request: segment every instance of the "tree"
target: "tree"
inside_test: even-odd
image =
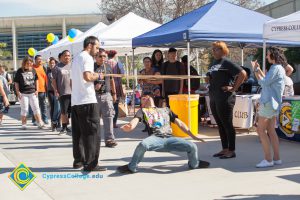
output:
[[[0,43],[0,59],[5,59],[13,57],[12,56],[11,52],[7,50],[4,49],[8,46],[7,45],[6,43]]]
[[[150,0],[100,0],[98,6],[101,12],[109,14],[114,14],[117,19],[125,15],[129,12],[133,12],[143,17],[151,20],[161,24],[176,18],[203,5],[209,1],[207,0]]]
[[[108,17],[112,19],[116,18],[117,19],[125,15],[130,12],[133,12],[143,17],[162,24],[176,18],[181,16],[199,7],[204,5],[210,1],[208,0],[100,0],[100,3],[97,5],[102,13],[106,13]],[[231,0],[230,2],[250,9],[254,9],[258,8],[263,5],[262,0]],[[114,15],[114,17],[111,16]]]
[[[230,2],[243,7],[253,10],[257,9],[263,6],[264,4],[262,0],[249,0],[251,1],[247,0],[231,0]]]
[[[101,12],[106,14],[108,19],[117,19],[125,15],[130,12],[133,12],[143,17],[161,24],[165,23],[171,20],[179,17],[212,1],[210,0],[100,0],[98,6]],[[249,9],[257,9],[263,5],[263,0],[230,0],[228,1]],[[203,66],[205,72],[211,59],[210,50],[206,48],[200,50],[199,54],[199,58],[201,61],[200,65]],[[232,51],[231,55],[233,58],[240,59],[240,50],[239,47],[236,51]],[[191,51],[191,63],[195,66],[196,51],[193,48]],[[245,58],[249,55],[254,55],[253,50],[245,50]]]
[[[296,64],[300,64],[300,48],[298,47],[290,47],[292,48],[288,48],[285,52],[285,55],[289,64],[295,65]]]
[[[282,50],[285,50],[284,53],[286,57],[288,64],[289,64],[294,67],[294,71],[297,64],[300,64],[300,60],[299,56],[300,52],[300,48],[298,47],[290,47]],[[263,56],[263,50],[261,47],[260,50],[259,48],[253,58],[258,60],[258,61],[262,66]],[[267,62],[266,63],[266,67],[267,69],[272,65]]]

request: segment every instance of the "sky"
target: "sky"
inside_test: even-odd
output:
[[[0,17],[24,16],[47,15],[71,14],[80,14],[101,13],[97,6],[100,0],[0,0]],[[262,0],[267,4],[268,4],[273,2],[277,0]]]

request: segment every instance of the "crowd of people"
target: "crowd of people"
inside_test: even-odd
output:
[[[124,74],[124,66],[116,60],[117,51],[106,51],[100,47],[99,41],[96,37],[90,36],[85,39],[83,45],[83,51],[72,59],[70,51],[65,50],[59,54],[58,60],[51,56],[48,60],[48,67],[44,68],[41,55],[35,56],[34,60],[30,57],[25,57],[22,62],[22,66],[17,70],[14,79],[15,90],[21,106],[21,129],[27,129],[27,121],[28,113],[32,112],[32,122],[37,125],[39,129],[45,129],[45,124],[49,124],[46,98],[47,96],[50,107],[51,131],[59,131],[58,135],[72,134],[73,154],[74,159],[73,166],[76,170],[82,167],[84,171],[102,171],[107,169],[98,164],[101,138],[100,123],[100,117],[103,121],[103,134],[106,147],[114,147],[118,145],[113,129],[118,127],[117,123],[119,102],[125,98],[121,77],[106,76],[106,74]],[[191,169],[209,167],[209,162],[198,159],[198,152],[197,147],[194,143],[172,135],[171,122],[177,124],[180,129],[195,140],[204,141],[192,134],[188,128],[169,107],[168,95],[189,93],[187,80],[158,79],[138,79],[142,91],[141,98],[141,107],[132,120],[120,128],[125,132],[130,132],[142,121],[145,125],[145,130],[149,136],[138,145],[129,164],[117,168],[120,173],[133,173],[137,171],[137,165],[142,159],[146,151],[177,151],[186,152],[188,156],[188,165]],[[218,126],[222,149],[212,156],[222,159],[236,158],[235,146],[236,140],[236,134],[233,124],[233,108],[235,104],[236,92],[250,77],[249,69],[238,66],[228,59],[229,50],[224,42],[219,41],[212,43],[212,52],[213,60],[207,73],[206,81],[209,86],[210,108]],[[282,163],[279,153],[279,143],[275,129],[276,119],[285,89],[289,95],[293,94],[291,81],[289,77],[291,71],[282,51],[274,46],[267,50],[267,59],[271,65],[266,74],[261,70],[257,61],[252,62],[253,72],[261,87],[261,95],[259,107],[258,133],[264,150],[264,160],[255,166],[259,167],[268,167]],[[138,73],[142,75],[173,75],[177,76],[187,75],[188,57],[184,56],[178,61],[176,48],[169,48],[165,63],[162,51],[156,49],[150,57],[143,57],[143,69]],[[0,123],[2,124],[3,114],[9,105],[6,89],[12,82],[12,78],[7,75],[0,64]],[[194,93],[201,88],[200,79],[192,79],[190,91]],[[190,75],[198,75],[197,70],[190,65]],[[273,156],[270,150],[271,145],[273,149]]]

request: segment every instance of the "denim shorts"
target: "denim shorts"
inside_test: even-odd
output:
[[[268,103],[262,104],[260,104],[259,110],[258,114],[259,112],[259,116],[264,117],[268,119],[270,119],[274,117],[275,116],[277,116],[277,111],[273,109],[271,104],[269,101]]]

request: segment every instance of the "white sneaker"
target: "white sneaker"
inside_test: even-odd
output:
[[[274,160],[273,163],[274,161],[274,165],[281,165],[282,164],[282,160]]]
[[[41,129],[45,128],[45,125],[43,123],[39,123],[41,124],[38,124],[38,128]]]
[[[28,129],[27,128],[26,124],[22,124],[22,125],[21,129],[24,130]]]
[[[273,167],[274,165],[273,161],[270,162],[266,160],[263,160],[255,166],[258,168],[260,168]]]

